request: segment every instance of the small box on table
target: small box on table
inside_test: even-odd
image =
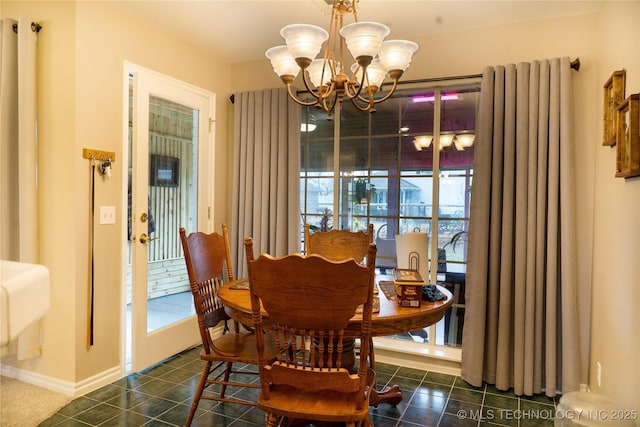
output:
[[[422,290],[423,286],[426,285],[418,270],[402,269],[395,269],[393,274],[396,293],[396,299],[401,307],[412,307],[419,308],[421,304]]]

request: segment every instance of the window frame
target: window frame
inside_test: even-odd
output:
[[[424,173],[416,170],[411,173],[402,170],[402,142],[418,135],[410,131],[405,134],[400,132],[372,134],[373,120],[369,118],[365,135],[352,135],[342,129],[341,114],[334,114],[334,131],[316,139],[311,132],[301,134],[301,218],[303,223],[321,220],[326,211],[318,211],[316,206],[310,206],[308,198],[310,187],[324,188],[327,193],[322,208],[331,210],[327,219],[330,228],[337,224],[340,229],[366,228],[368,222],[386,219],[395,222],[395,231],[403,228],[401,222],[411,220],[427,221],[429,225],[427,231],[430,237],[429,252],[430,261],[434,252],[440,254],[439,248],[457,252],[457,259],[438,259],[438,267],[443,261],[455,271],[466,272],[466,239],[462,239],[462,247],[441,240],[440,231],[436,239],[432,239],[431,230],[440,230],[440,223],[444,221],[456,223],[461,222],[461,226],[451,226],[451,230],[466,232],[468,228],[470,209],[470,192],[473,176],[473,164],[451,170],[455,171],[453,176],[464,180],[465,196],[462,216],[449,218],[438,215],[419,216],[402,214],[402,178],[415,177],[432,179],[432,212],[439,212],[440,200],[441,174],[451,169],[440,169],[440,152],[436,141],[441,134],[449,131],[442,123],[442,93],[455,90],[464,90],[477,93],[474,112],[476,116],[480,87],[480,78],[474,78],[445,85],[441,84],[413,83],[408,87],[398,91],[391,99],[427,92],[434,94],[433,132],[434,142],[431,146],[432,154],[432,168]],[[374,142],[385,138],[395,140],[398,157],[394,175],[397,186],[395,211],[390,214],[388,198],[386,215],[371,214],[372,208],[371,197],[373,180],[382,177],[374,173],[372,166],[372,154]],[[366,141],[366,168],[350,170],[340,164],[341,148],[346,143],[355,142],[359,140]],[[345,203],[349,201],[343,194],[358,193],[348,186],[357,179],[365,179],[368,203],[357,206],[358,211],[344,209]],[[443,321],[429,327],[429,342],[413,349],[423,353],[426,344],[428,352],[436,352],[444,347],[440,338],[442,331],[436,331],[436,326]],[[333,146],[333,152],[327,155],[319,170],[313,171],[310,165],[318,159],[312,159],[310,145],[314,143],[322,145],[325,150]],[[429,273],[429,280],[432,284],[442,278],[437,269]],[[302,112],[302,123],[310,120],[311,110],[306,106]],[[378,192],[374,196],[377,203],[385,198]],[[454,358],[459,358],[459,348],[453,348]],[[398,123],[402,123],[401,108],[398,112]],[[376,338],[384,342],[390,338]],[[316,123],[323,119],[316,116]],[[333,190],[333,198],[327,194]],[[302,238],[302,247],[304,252],[304,239]],[[322,153],[322,148],[315,148]],[[316,207],[316,212],[310,211]]]

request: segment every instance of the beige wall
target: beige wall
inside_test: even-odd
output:
[[[76,384],[121,368],[122,269],[123,245],[121,220],[115,226],[95,225],[95,290],[94,347],[86,349],[88,277],[89,183],[89,161],[82,158],[82,148],[93,148],[116,152],[112,178],[106,182],[96,175],[96,206],[116,205],[118,219],[126,206],[126,184],[123,180],[123,89],[124,61],[128,61],[216,93],[217,126],[215,135],[216,183],[215,194],[220,201],[229,198],[227,177],[227,111],[230,67],[168,36],[162,30],[134,20],[109,6],[94,2],[18,1],[3,3],[3,16],[29,16],[44,27],[38,36],[40,177],[41,189],[41,262],[51,270],[52,307],[44,320],[44,349],[42,357],[21,363],[11,356],[2,359],[2,363],[59,380],[63,385]],[[226,219],[226,205],[217,203],[213,208],[215,224]]]
[[[41,199],[42,261],[52,272],[52,309],[45,319],[45,349],[43,357],[23,363],[4,357],[2,362],[76,384],[120,365],[120,324],[122,241],[111,229],[97,227],[96,232],[101,244],[96,253],[96,343],[89,352],[84,348],[86,327],[88,205],[88,162],[81,158],[83,146],[117,152],[112,180],[99,183],[97,204],[115,205],[120,213],[123,206],[122,157],[122,66],[126,60],[217,93],[216,162],[216,199],[228,201],[214,206],[214,221],[227,220],[231,197],[229,180],[232,109],[227,97],[233,92],[274,87],[281,85],[267,61],[231,65],[218,62],[165,35],[161,30],[133,20],[114,9],[92,2],[4,2],[2,12],[4,16],[29,15],[44,26],[39,39],[39,100],[42,191]],[[638,53],[640,2],[606,2],[601,13],[432,36],[416,40],[421,47],[404,79],[415,79],[480,73],[484,66],[560,56],[581,57],[582,70],[574,75],[576,186],[579,298],[583,379],[592,389],[608,395],[623,405],[640,408],[640,372],[635,359],[640,351],[640,265],[639,178],[628,180],[614,178],[615,150],[601,145],[602,125],[602,84],[615,69],[627,68],[627,93],[640,92],[640,57]],[[596,387],[594,362],[602,363],[602,387]]]
[[[73,170],[75,155],[75,68],[75,8],[73,3],[61,3],[55,8],[46,3],[32,2],[8,2],[4,1],[2,13],[8,17],[28,16],[44,26],[38,37],[38,84],[39,162],[40,209],[45,214],[40,216],[40,261],[49,268],[51,277],[51,308],[43,323],[44,337],[43,357],[21,362],[15,361],[13,357],[4,357],[1,362],[66,381],[75,381],[76,357],[74,347],[78,333],[75,327],[78,298],[76,289],[79,273],[79,259],[76,248],[77,231],[76,204],[73,188],[76,177]]]
[[[82,209],[86,207],[86,197],[82,196],[88,194],[87,161],[78,155],[83,147],[98,148],[116,152],[121,160],[115,163],[113,177],[109,181],[97,180],[96,206],[115,205],[119,215],[126,207],[123,203],[123,167],[123,110],[122,93],[124,69],[123,64],[127,61],[220,94],[217,98],[218,121],[226,122],[225,95],[228,91],[229,69],[228,64],[222,64],[180,42],[158,29],[124,15],[116,9],[93,2],[77,2],[76,23],[77,32],[76,81],[76,146],[75,167],[77,174],[75,190],[80,196],[77,202],[80,214],[79,223],[84,223]],[[76,352],[83,356],[77,365],[77,377],[86,378],[98,372],[96,365],[106,368],[120,365],[120,352],[112,349],[118,349],[121,342],[119,329],[112,326],[120,318],[122,271],[119,267],[122,256],[122,235],[113,226],[97,225],[95,259],[100,260],[96,264],[94,275],[98,280],[95,285],[95,300],[101,302],[95,311],[94,347],[87,353],[83,339],[76,339]],[[219,157],[226,157],[226,127],[219,126],[215,139]],[[227,198],[225,174],[218,174],[216,196]],[[86,308],[81,302],[77,308],[77,329],[83,331]],[[76,238],[81,252],[88,239],[86,230],[81,229]],[[214,220],[222,221],[223,211],[213,212]],[[86,293],[81,285],[79,302],[84,300]],[[86,264],[81,261],[80,268],[86,272]],[[221,169],[227,166],[222,162],[218,162]]]
[[[602,122],[602,86],[615,70],[626,69],[626,95],[640,92],[640,27],[637,22],[640,15],[640,2],[605,3],[598,25],[598,61],[596,65],[598,85],[595,89],[598,93],[598,103],[595,116],[584,117],[598,124],[592,143],[596,148],[594,171],[594,214],[593,288],[591,354],[589,365],[589,385],[592,390],[613,397],[622,404],[640,409],[640,368],[638,361],[640,348],[640,177],[629,179],[615,178],[615,148],[601,146],[603,129]],[[595,365],[599,361],[602,367],[602,386],[597,386]]]

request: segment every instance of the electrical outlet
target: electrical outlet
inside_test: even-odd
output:
[[[100,224],[115,224],[116,222],[116,210],[115,206],[101,206],[100,209]]]
[[[601,364],[600,362],[596,362],[596,378],[597,386],[600,387],[601,387],[601,381],[602,369]]]

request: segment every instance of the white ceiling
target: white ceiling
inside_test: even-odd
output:
[[[272,46],[284,44],[279,32],[283,26],[293,23],[308,23],[327,28],[330,16],[330,8],[324,0],[201,0],[197,1],[185,0],[108,0],[107,2],[127,13],[144,19],[203,51],[231,64],[263,59],[265,51]],[[586,0],[559,1],[543,0],[459,1],[455,0],[361,0],[358,4],[358,17],[360,21],[374,21],[384,23],[392,29],[388,39],[415,39],[430,34],[555,17],[581,14],[596,11],[602,1]]]

